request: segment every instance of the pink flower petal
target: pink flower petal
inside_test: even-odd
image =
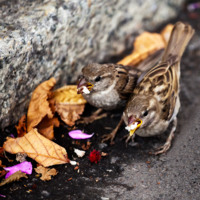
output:
[[[0,197],[7,197],[5,195],[1,195],[0,193]]]
[[[81,130],[75,130],[71,131],[68,133],[71,138],[76,139],[86,139],[90,138],[95,134],[93,133],[90,135],[87,134],[82,132]]]
[[[31,162],[29,162],[25,161],[21,163],[11,167],[7,167],[3,168],[7,171],[10,171],[6,174],[5,179],[7,178],[14,173],[18,171],[19,171],[23,172],[27,174],[31,174],[32,172],[32,166]]]

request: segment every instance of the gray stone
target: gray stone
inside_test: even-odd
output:
[[[112,157],[110,161],[111,164],[117,163],[115,162],[117,161],[121,158],[117,157]]]
[[[103,150],[102,149],[108,146],[106,143],[100,143],[98,144],[99,148],[99,149]]]
[[[26,111],[32,92],[37,85],[53,76],[58,80],[57,87],[67,83],[71,83],[75,81],[83,66],[91,62],[101,62],[113,55],[117,55],[123,52],[127,43],[130,47],[134,39],[134,36],[146,29],[153,30],[162,23],[174,17],[178,14],[178,10],[183,0],[165,0],[161,1],[157,0],[147,0],[143,1],[133,0],[94,0],[65,1],[59,0],[30,1],[20,0],[16,0],[6,1],[0,0],[0,104],[0,127],[3,128],[9,125],[16,123],[19,119]]]
[[[41,196],[42,195],[46,197],[50,195],[50,193],[49,192],[44,190],[44,191],[41,192]]]

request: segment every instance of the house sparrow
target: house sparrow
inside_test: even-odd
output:
[[[137,67],[129,66],[125,66],[117,64],[101,64],[93,63],[88,65],[82,69],[82,74],[79,78],[77,84],[77,92],[82,94],[85,99],[92,105],[99,108],[92,116],[84,118],[84,119],[79,121],[78,123],[82,122],[86,123],[90,123],[97,119],[99,119],[108,115],[105,113],[99,116],[97,115],[103,110],[112,110],[117,109],[121,107],[125,107],[126,104],[129,97],[136,85],[139,77],[143,75],[160,60],[164,50],[160,49],[152,54],[139,65]],[[121,119],[117,127],[109,134],[104,136],[102,142],[111,139],[112,144],[117,131],[122,123],[124,119]]]
[[[82,69],[82,75],[79,76],[77,83],[77,93],[82,94],[85,99],[92,105],[99,108],[106,110],[110,110],[117,109],[121,107],[125,107],[127,101],[129,97],[136,85],[138,79],[142,73],[146,71],[152,67],[152,63],[156,63],[161,56],[164,50],[159,50],[150,56],[144,61],[136,68],[129,66],[125,66],[117,64],[104,64],[92,63],[88,65]],[[151,65],[145,64],[144,63],[148,60]]]
[[[140,81],[135,88],[126,106],[125,110],[123,114],[124,121],[127,126],[126,128],[129,132],[129,136],[126,141],[127,143],[130,138],[135,136],[134,133],[138,135],[143,137],[147,137],[157,135],[163,133],[167,129],[170,122],[173,122],[173,126],[169,136],[166,142],[162,147],[158,148],[157,154],[164,153],[170,148],[172,139],[174,137],[174,133],[176,129],[177,121],[176,117],[180,107],[179,92],[180,64],[180,60],[183,53],[187,45],[194,33],[194,29],[190,25],[184,24],[181,22],[177,22],[174,27],[171,34],[170,39],[167,46],[163,56],[161,62],[149,70]]]

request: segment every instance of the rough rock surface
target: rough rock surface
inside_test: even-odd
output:
[[[21,117],[27,108],[31,93],[39,83],[53,76],[59,80],[59,85],[75,81],[82,67],[89,62],[100,62],[113,55],[118,55],[123,52],[127,44],[131,45],[135,35],[144,30],[152,30],[165,21],[176,16],[183,0],[165,0],[161,1],[157,0],[147,0],[143,1],[133,0],[74,0],[63,1],[61,0],[33,0],[29,1],[21,0],[16,1],[12,0],[8,1],[0,0],[0,101],[0,126],[1,128],[14,123]]]

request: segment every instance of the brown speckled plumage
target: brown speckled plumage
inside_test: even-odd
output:
[[[165,51],[161,62],[157,65],[149,70],[138,84],[134,90],[132,94],[124,112],[124,120],[127,125],[129,124],[129,118],[142,119],[142,125],[137,129],[135,133],[141,136],[146,137],[154,135],[160,134],[166,130],[170,122],[173,121],[174,125],[171,132],[169,137],[165,145],[161,149],[158,153],[162,153],[167,151],[170,147],[174,132],[176,128],[176,116],[179,110],[180,105],[179,96],[179,89],[180,67],[180,60],[183,53],[194,32],[191,26],[178,22],[173,28],[169,42]]]
[[[93,106],[107,110],[111,110],[126,106],[126,103],[137,84],[138,78],[144,73],[157,63],[163,53],[163,50],[159,50],[150,56],[137,67],[125,66],[118,64],[103,64],[93,63],[89,64],[82,69],[82,73],[81,78],[94,85],[89,94],[83,94],[84,98]],[[98,81],[95,81],[97,77],[102,78]]]

